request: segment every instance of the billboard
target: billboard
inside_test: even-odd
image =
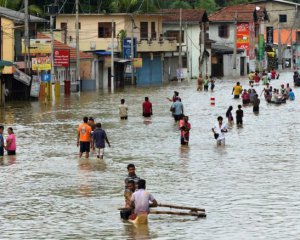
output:
[[[250,53],[250,34],[249,23],[237,23],[236,28],[237,28],[236,35],[236,42],[237,46],[235,46],[239,49],[243,49],[247,52],[246,53],[248,57]]]
[[[50,54],[51,52],[51,39],[30,39],[30,43],[29,50],[30,54],[34,54],[32,55],[39,54]],[[22,39],[22,54],[25,54],[25,48],[24,39]]]
[[[54,50],[54,66],[57,67],[69,67],[70,59],[70,51],[67,49],[58,49]]]
[[[32,58],[32,70],[35,71],[44,71],[51,70],[51,58],[49,57],[39,57],[35,58]]]
[[[131,53],[131,38],[124,38],[123,41],[123,58],[128,59],[130,59],[136,57],[137,53],[137,48],[136,44],[137,42],[135,37],[133,40],[133,47],[134,55],[132,58]]]
[[[28,75],[18,69],[15,69],[15,71],[13,75],[14,78],[19,81],[23,83],[28,86],[30,86],[31,80],[31,76]]]

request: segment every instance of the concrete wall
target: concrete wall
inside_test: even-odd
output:
[[[14,22],[4,17],[1,17],[1,21],[2,37],[3,41],[2,46],[2,56],[1,56],[3,60],[12,61],[13,63],[14,59]],[[3,74],[12,74],[13,72],[12,67],[5,67],[3,70]]]
[[[264,4],[261,5],[265,6],[266,10],[267,10],[270,21],[265,23],[265,26],[273,26],[277,28],[278,26],[279,15],[283,15],[286,14],[287,16],[287,23],[281,23],[281,28],[292,28],[290,27],[296,28],[300,28],[300,22],[295,18],[296,14],[296,6],[291,4],[287,4],[276,2],[268,2]],[[300,10],[300,6],[298,6],[299,11]]]
[[[80,41],[80,50],[84,51],[93,50],[90,45],[95,45],[95,50],[108,50],[109,46],[111,42],[111,38],[98,38],[98,22],[107,22],[111,23],[114,19],[116,26],[116,35],[114,41],[116,45],[118,43],[117,34],[122,30],[126,30],[127,36],[131,36],[131,19],[129,15],[121,14],[120,15],[114,14],[110,15],[96,14],[89,14],[85,15],[83,14],[79,16],[79,20],[81,27],[79,31]],[[148,22],[148,33],[149,39],[151,36],[151,22],[155,22],[155,28],[157,39],[162,32],[162,16],[150,16],[144,15],[142,16],[134,16],[134,22],[137,28],[134,31],[134,38],[135,36],[139,42],[140,40],[140,22]],[[67,23],[67,43],[71,46],[75,46],[76,37],[75,20],[76,22],[75,15],[69,14],[62,14],[57,16],[56,21],[56,28],[60,30],[62,22]],[[56,37],[58,41],[63,41],[63,32],[59,33],[55,33]],[[70,42],[70,36],[73,39]],[[118,47],[120,51],[120,43]]]
[[[221,44],[227,46],[233,47],[234,45],[234,27],[235,27],[233,23],[231,24],[228,23],[229,27],[229,34],[228,38],[220,38],[218,34],[218,29],[220,25],[223,25],[219,23],[210,23],[209,30],[209,38],[217,42],[217,44]]]
[[[188,62],[189,74],[190,78],[199,76],[199,64],[200,48],[199,43],[200,29],[199,24],[187,24],[187,28],[185,27],[185,23],[183,23],[183,27],[184,37],[182,44],[183,46],[182,50],[185,56],[188,49]],[[173,78],[174,72],[176,77],[176,71],[178,64],[178,57],[176,62],[176,58],[168,59],[167,59],[166,62],[164,69],[166,70],[166,66],[168,66],[170,62],[172,62],[171,73],[171,78]],[[163,32],[165,33],[170,30],[179,30],[179,25],[177,24],[164,24],[163,27]],[[207,74],[210,75],[211,73],[211,65],[210,60],[211,58],[209,57],[207,65]],[[202,67],[201,71],[205,74],[206,74],[206,68],[205,63]],[[164,80],[170,77],[168,76],[163,78],[165,79]],[[211,51],[207,49],[209,52]]]

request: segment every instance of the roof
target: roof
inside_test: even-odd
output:
[[[193,23],[206,22],[208,21],[208,17],[205,9],[182,9],[181,16],[182,21],[185,22]],[[163,9],[162,12],[164,14],[163,21],[165,23],[179,23],[180,21],[180,9]]]
[[[255,3],[263,3],[274,2],[278,3],[291,5],[300,6],[300,4],[298,3],[293,2],[289,1],[281,0],[260,0],[251,2],[252,4]]]
[[[12,20],[16,23],[23,23],[25,18],[25,14],[21,12],[6,8],[2,7],[0,7],[0,17],[5,17]],[[48,22],[48,20],[31,15],[30,16],[29,21],[35,23],[41,23]]]
[[[257,7],[253,4],[241,4],[239,5],[227,6],[212,14],[209,17],[210,22],[235,22],[233,21],[242,22],[252,22],[254,18],[254,13]],[[256,11],[259,19],[264,14],[265,8],[261,7],[260,11]]]
[[[80,12],[79,17],[99,16],[123,16],[128,17],[132,16],[135,17],[149,16],[153,16],[157,17],[158,16],[162,16],[162,13],[160,12],[156,12],[158,13],[147,13],[143,14],[135,13],[81,13]],[[68,17],[72,16],[74,17],[77,15],[74,13],[60,13],[60,14],[56,16],[56,18],[61,17]]]
[[[234,51],[233,47],[230,47],[225,45],[217,44],[213,43],[211,48],[212,54],[222,54],[220,55],[227,54],[233,54],[233,49]],[[237,49],[237,53],[241,53],[245,50],[241,49]]]
[[[70,52],[70,61],[75,61],[76,59],[76,49],[56,40],[54,40],[54,49],[68,49]],[[92,59],[93,57],[93,55],[89,53],[87,53],[80,51],[80,59]],[[39,32],[38,34],[37,32],[37,38],[40,39],[50,39],[50,37],[44,34]]]

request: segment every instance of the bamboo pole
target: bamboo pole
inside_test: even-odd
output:
[[[206,213],[202,212],[181,212],[165,211],[150,211],[150,214],[161,214],[174,215],[189,216],[204,217],[206,217]]]
[[[167,207],[177,209],[184,209],[188,210],[195,211],[205,212],[205,209],[190,207],[179,206],[175,205],[165,204],[158,204],[158,207]]]

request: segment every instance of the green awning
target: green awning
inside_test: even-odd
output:
[[[0,67],[11,66],[12,66],[15,64],[12,62],[4,60],[0,60]]]

